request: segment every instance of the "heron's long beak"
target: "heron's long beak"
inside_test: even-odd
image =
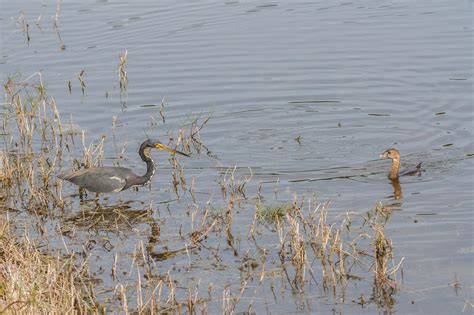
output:
[[[178,154],[189,157],[191,155],[189,155],[185,153],[168,147],[162,144],[157,144],[156,143],[155,148],[168,152],[172,154]]]

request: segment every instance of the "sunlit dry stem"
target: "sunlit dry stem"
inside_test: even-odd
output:
[[[119,56],[118,70],[119,78],[119,84],[121,96],[122,96],[122,93],[125,93],[127,89],[128,79],[127,73],[125,69],[125,65],[127,60],[128,51],[127,49],[124,53],[120,53]]]
[[[165,116],[164,112],[165,104],[165,98],[163,97],[160,104],[160,108],[159,112],[162,119],[163,125],[165,122]]]

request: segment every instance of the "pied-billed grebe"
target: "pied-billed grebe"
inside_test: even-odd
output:
[[[388,159],[392,159],[392,164],[390,172],[388,176],[391,179],[398,179],[399,176],[412,175],[421,175],[421,162],[413,169],[411,169],[405,170],[399,173],[400,165],[400,154],[397,149],[392,148],[383,152],[380,156],[380,158],[385,159],[390,158]]]

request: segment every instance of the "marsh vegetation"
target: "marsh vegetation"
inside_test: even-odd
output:
[[[267,4],[247,2],[175,4],[165,3],[151,11],[149,3],[137,1],[133,6],[115,2],[80,3],[58,1],[54,4],[32,5],[20,12],[17,2],[4,2],[1,14],[5,38],[0,64],[2,76],[0,175],[0,314],[63,313],[200,313],[204,314],[319,313],[448,313],[472,310],[472,177],[472,146],[471,73],[465,72],[472,58],[468,39],[470,16],[459,5],[425,2],[395,6],[389,2],[374,6],[365,4],[300,2]],[[158,171],[149,185],[97,197],[57,178],[58,174],[99,166],[123,166],[143,175],[144,165],[136,152],[145,138],[154,138],[192,156],[184,159],[153,152]],[[422,160],[425,171],[419,176],[387,181],[388,164],[376,158],[388,146],[400,149],[405,167],[413,167]]]
[[[143,201],[143,207],[139,209],[133,201],[109,204],[106,197],[98,205],[85,197],[79,210],[75,208],[76,194],[68,195],[63,182],[56,176],[63,168],[75,169],[101,165],[104,159],[104,136],[88,144],[84,133],[78,135],[63,126],[54,98],[47,94],[41,75],[37,74],[25,79],[12,77],[4,85],[6,101],[3,117],[4,150],[2,154],[2,212],[8,216],[1,225],[2,292],[0,306],[3,312],[35,313],[50,310],[57,312],[103,312],[107,310],[122,310],[126,312],[202,312],[218,310],[228,314],[237,311],[254,312],[261,307],[258,298],[260,290],[272,290],[275,301],[284,300],[285,291],[304,296],[322,292],[324,298],[332,300],[334,304],[346,303],[346,299],[361,305],[373,303],[380,309],[391,309],[401,282],[400,273],[403,258],[395,258],[392,243],[385,233],[385,225],[390,215],[382,205],[364,215],[349,213],[329,219],[329,205],[319,203],[314,196],[294,196],[292,203],[263,205],[260,191],[250,191],[245,187],[252,179],[251,175],[239,175],[234,167],[222,171],[220,184],[221,194],[221,211],[211,207],[212,200],[202,203],[196,201],[194,184],[188,185],[186,170],[170,157],[171,177],[168,183],[177,199],[188,193],[194,201],[188,210],[189,222],[183,222],[177,235],[170,239],[163,238],[162,231],[167,229],[166,220],[156,219],[155,208]],[[193,119],[174,136],[169,136],[175,147],[204,156],[208,150],[199,134],[210,118],[206,118],[203,122]],[[132,256],[125,255],[115,248],[119,239],[144,225],[148,226],[147,237],[137,242]],[[99,271],[90,272],[91,249],[99,246],[114,259],[112,265],[99,264]],[[196,276],[196,269],[199,273],[218,272],[226,276],[232,274],[237,278],[227,278],[228,283]],[[25,226],[17,227],[14,222],[15,213],[26,212],[33,220]],[[370,283],[371,290],[347,294],[346,289],[359,282]],[[240,226],[241,216],[253,219],[249,226]],[[167,271],[159,267],[162,261],[174,261]],[[51,239],[60,237],[62,245],[51,243]]]

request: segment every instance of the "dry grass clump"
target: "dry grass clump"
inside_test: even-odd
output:
[[[97,303],[87,285],[87,277],[85,272],[76,268],[74,255],[63,257],[40,251],[38,245],[25,234],[19,237],[14,235],[8,222],[0,220],[0,314],[39,314],[54,313],[58,314],[100,312],[104,312],[104,308]]]
[[[10,77],[4,86],[5,96],[5,106],[2,111],[2,129],[4,145],[4,150],[1,155],[2,171],[2,186],[5,190],[12,207],[17,208],[23,208],[33,211],[43,212],[47,209],[52,209],[63,206],[60,190],[55,177],[56,170],[62,157],[66,137],[63,133],[61,122],[54,98],[47,96],[45,87],[41,78],[41,73],[37,73],[22,81]]]
[[[205,153],[212,158],[212,154],[211,152],[204,143],[201,136],[201,131],[207,124],[212,117],[213,116],[204,117],[202,120],[200,116],[193,117],[189,116],[186,120],[182,125],[176,138],[170,134],[169,137],[172,143],[174,139],[177,147],[181,145],[183,152],[189,152],[193,151],[198,154]],[[160,114],[164,122],[164,117],[160,109]]]
[[[391,213],[389,209],[379,204],[372,210],[363,215],[356,213],[348,213],[329,220],[328,215],[327,204],[319,204],[312,198],[299,200],[296,195],[292,205],[284,204],[278,206],[264,207],[257,204],[255,216],[255,222],[261,222],[267,226],[272,222],[279,240],[278,253],[284,275],[293,292],[304,293],[308,284],[313,283],[321,286],[328,297],[332,296],[335,302],[344,300],[348,284],[353,280],[362,281],[369,275],[372,283],[372,291],[369,298],[363,298],[363,304],[374,303],[381,309],[391,309],[394,304],[394,295],[398,292],[399,284],[397,274],[400,270],[403,260],[395,261],[392,241],[386,235],[385,226]],[[259,230],[253,223],[249,232],[251,238],[256,239],[255,231]],[[258,219],[271,217],[273,221]]]
[[[318,287],[336,304],[343,303],[349,294],[357,305],[374,304],[381,310],[389,310],[394,307],[399,285],[397,278],[403,260],[395,262],[393,246],[385,231],[386,214],[382,205],[365,214],[350,213],[330,219],[327,204],[320,204],[310,198],[295,199],[292,204],[273,205],[265,207],[260,204],[255,207],[254,222],[249,227],[239,228],[235,222],[235,193],[228,195],[228,206],[214,210],[207,207],[201,211],[197,208],[191,212],[191,233],[180,233],[183,246],[158,252],[152,249],[155,243],[139,247],[148,249],[139,251],[134,259],[136,268],[144,268],[147,276],[136,290],[137,301],[132,301],[130,292],[119,290],[120,300],[135,304],[137,311],[155,312],[166,311],[206,312],[209,308],[215,310],[220,303],[220,310],[225,313],[246,310],[251,312],[260,292],[271,283],[281,283],[283,290],[290,289],[293,294],[307,294]],[[182,278],[182,274],[193,269],[191,261],[202,255],[201,251],[208,252],[215,272],[239,272],[240,284],[217,283],[208,287],[207,296],[205,288],[198,289]],[[158,274],[151,265],[170,259],[178,259],[187,255],[190,263]],[[359,299],[355,298],[352,292],[346,293],[348,286],[356,283],[365,282]],[[241,248],[238,238],[247,231],[252,246]],[[270,234],[262,232],[259,227],[263,225],[273,227]],[[236,264],[227,265],[222,262],[229,259],[229,253],[233,256]],[[260,220],[262,208],[272,220]],[[130,311],[135,309],[128,304],[121,307]]]
[[[186,153],[191,153],[202,154],[204,150],[209,157],[212,154],[204,144],[200,132],[206,125],[211,117],[206,117],[201,123],[199,117],[193,118],[187,118],[187,120],[180,128],[176,136],[169,130],[168,137],[169,139],[168,144],[170,147],[175,148]],[[189,192],[193,199],[195,201],[194,190],[195,189],[193,177],[191,181],[191,185],[188,186],[184,172],[184,168],[178,162],[178,161],[174,155],[170,155],[168,160],[169,160],[172,170],[172,181],[174,192],[179,200],[180,196],[180,190],[183,192]],[[165,122],[165,117],[163,112],[164,106],[164,100],[162,100],[161,105],[160,113],[163,123]]]
[[[370,255],[373,261],[370,266],[370,270],[373,274],[373,291],[370,301],[380,307],[391,308],[395,305],[394,295],[398,292],[399,286],[399,282],[397,278],[397,274],[401,267],[404,259],[403,258],[397,263],[395,263],[393,243],[387,236],[385,230],[385,225],[389,220],[392,210],[379,202],[372,210],[367,213],[366,220],[373,233],[367,238],[371,241],[372,249],[372,255]]]
[[[9,207],[26,210],[38,214],[45,214],[52,215],[54,209],[64,209],[65,205],[61,195],[62,183],[56,176],[65,156],[71,159],[74,169],[86,168],[100,165],[104,157],[104,144],[105,136],[101,135],[99,142],[86,145],[84,130],[80,133],[82,145],[82,156],[79,160],[72,157],[72,153],[77,133],[63,128],[55,100],[47,94],[40,71],[25,79],[12,77],[4,84],[5,100],[5,105],[2,111],[2,139],[4,143],[4,148],[0,155],[0,161],[2,168],[0,185],[5,190],[6,203]]]

